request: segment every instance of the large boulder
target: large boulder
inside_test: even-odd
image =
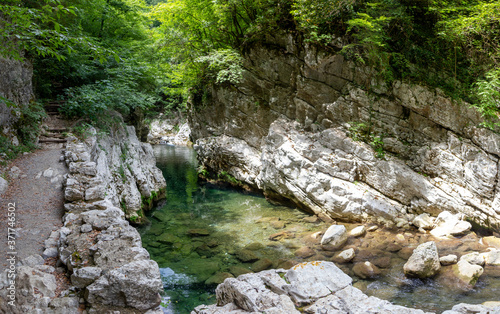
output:
[[[404,272],[407,276],[411,277],[424,278],[431,277],[437,274],[440,268],[440,264],[439,257],[437,249],[435,242],[431,241],[419,245],[413,252],[409,259],[404,266]]]
[[[435,221],[436,227],[430,232],[433,236],[438,237],[458,236],[466,234],[473,226],[468,222],[460,219],[460,215],[458,214],[454,215],[447,211],[442,211],[438,216]]]
[[[122,307],[129,306],[139,310],[147,310],[157,307],[161,301],[160,293],[163,287],[160,277],[158,265],[153,260],[143,260],[130,263],[118,268],[110,270],[110,271],[96,280],[91,285],[87,286],[85,295],[88,302]]]
[[[315,300],[335,292],[346,287],[352,283],[352,279],[344,273],[334,264],[330,262],[309,262],[296,265],[286,272],[285,277],[289,284],[284,287],[284,288],[296,303],[310,303]]]

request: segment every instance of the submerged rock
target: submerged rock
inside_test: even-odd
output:
[[[236,256],[240,261],[245,262],[254,262],[258,260],[259,258],[254,252],[248,249],[244,249],[236,252]]]
[[[363,279],[370,278],[370,279],[376,277],[380,275],[380,271],[377,266],[368,261],[364,262],[363,262],[355,264],[352,270],[356,276]]]
[[[404,266],[404,272],[407,276],[412,277],[424,278],[431,277],[437,274],[440,268],[440,264],[439,257],[437,249],[435,242],[431,241],[419,245],[413,252],[409,259]]]
[[[333,259],[334,262],[341,263],[346,263],[352,260],[355,256],[355,250],[352,248],[345,250],[336,255]]]
[[[300,258],[307,258],[312,256],[317,253],[312,249],[308,247],[305,246],[300,248],[294,252],[294,255]]]
[[[225,279],[230,278],[234,278],[233,274],[227,272],[223,272],[221,273],[217,273],[211,277],[206,280],[205,283],[207,285],[219,284],[223,283]]]
[[[271,267],[273,263],[270,259],[266,258],[264,258],[257,261],[252,264],[251,269],[252,271],[257,272],[265,270]]]

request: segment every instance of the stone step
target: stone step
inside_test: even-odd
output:
[[[42,136],[48,138],[65,138],[65,136],[61,133],[45,133],[40,136]]]
[[[57,133],[68,132],[68,128],[50,128],[50,127],[46,130],[49,132]]]
[[[39,141],[39,143],[66,143],[67,141],[66,139],[56,138],[40,138]]]

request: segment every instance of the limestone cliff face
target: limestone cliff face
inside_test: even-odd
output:
[[[139,233],[125,218],[136,223],[143,222],[143,208],[151,206],[153,201],[164,196],[166,184],[161,172],[156,166],[151,145],[138,141],[133,127],[118,128],[110,135],[100,136],[94,133],[84,141],[80,141],[75,138],[69,138],[64,154],[69,170],[65,183],[66,213],[63,218],[64,226],[59,230],[58,256],[71,273],[71,284],[80,292],[91,309],[88,313],[101,313],[117,311],[125,313],[162,313],[159,308],[162,286],[158,264],[151,260],[148,252],[143,248]]]
[[[27,61],[23,62],[0,57],[0,96],[7,99],[15,104],[17,107],[22,106],[26,106],[34,98],[32,83],[33,69],[31,64]],[[18,120],[19,115],[18,110],[9,106],[3,101],[0,98],[0,134],[6,135],[10,138],[14,138],[15,134],[15,130],[12,129],[12,125]]]
[[[335,218],[405,225],[417,214],[425,212],[435,215],[444,210],[463,213],[466,217],[486,225],[498,226],[500,222],[500,193],[498,185],[498,163],[500,155],[500,136],[479,126],[481,121],[478,113],[466,104],[453,102],[440,91],[396,81],[390,86],[373,78],[369,69],[356,67],[340,55],[296,42],[292,35],[267,38],[267,42],[250,49],[245,57],[245,71],[243,81],[235,86],[212,86],[209,104],[194,103],[190,118],[193,139],[202,164],[213,172],[226,171],[236,178],[264,191],[269,196],[283,197],[317,213],[325,213]]]
[[[113,135],[99,136],[94,135],[87,138],[85,142],[75,144],[70,142],[65,153],[66,161],[68,165],[70,174],[66,182],[65,197],[67,202],[66,209],[70,211],[90,203],[98,201],[109,200],[113,205],[122,209],[127,219],[138,224],[143,223],[145,218],[143,211],[151,209],[154,202],[165,197],[166,182],[161,172],[156,166],[156,161],[150,144],[139,142],[133,126],[118,127]],[[81,172],[87,176],[80,176]],[[96,131],[91,129],[91,133]]]

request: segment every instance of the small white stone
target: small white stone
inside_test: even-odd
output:
[[[445,266],[457,263],[458,259],[459,258],[455,255],[451,254],[449,255],[445,255],[447,256],[440,257],[439,262],[440,260],[441,265]]]
[[[366,227],[362,225],[355,228],[350,231],[350,235],[354,237],[358,237],[363,236],[366,232]]]
[[[370,226],[367,230],[367,231],[372,232],[378,230],[378,226],[376,225],[372,225],[374,226]]]

